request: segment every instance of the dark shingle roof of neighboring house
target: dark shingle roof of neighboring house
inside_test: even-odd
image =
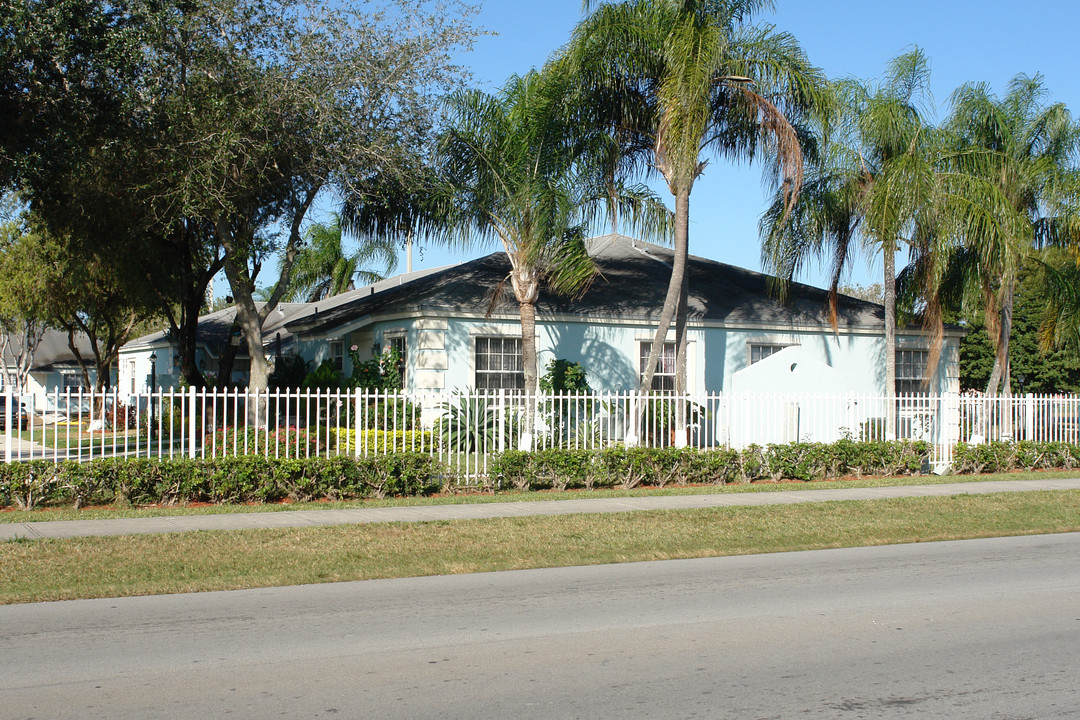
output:
[[[66,331],[51,329],[45,329],[42,338],[35,350],[31,370],[35,372],[45,372],[55,368],[77,366],[78,362],[68,343],[68,336]],[[82,333],[76,333],[74,337],[76,346],[88,366],[93,367],[93,351],[88,337]],[[21,338],[14,335],[11,339],[15,353],[21,348]],[[12,363],[15,359],[11,351],[7,351],[7,360]]]
[[[316,304],[285,324],[291,332],[318,335],[363,318],[389,313],[430,311],[440,314],[484,314],[492,307],[492,290],[506,281],[501,301],[493,308],[496,313],[516,313],[516,304],[507,278],[511,267],[504,253],[499,252],[462,264],[393,279]],[[672,250],[618,235],[608,235],[590,239],[590,250],[600,271],[587,292],[578,300],[542,290],[537,305],[538,316],[579,316],[583,318],[615,318],[653,323],[660,316],[670,275]],[[689,262],[689,319],[735,325],[781,325],[819,328],[828,326],[827,291],[799,283],[791,283],[786,304],[771,294],[768,275],[691,255]],[[883,306],[848,296],[840,296],[837,321],[839,329],[883,329],[884,322]]]
[[[220,348],[228,341],[230,331],[235,315],[235,305],[201,317],[197,332],[197,342],[215,353]],[[276,344],[277,334],[281,333],[281,345],[283,350],[287,350],[292,344],[295,336],[285,328],[286,323],[309,308],[307,303],[280,303],[271,313],[263,327],[265,344],[268,348]],[[151,346],[167,345],[169,341],[169,331],[158,331],[131,341],[125,345],[125,349],[134,350]],[[246,356],[246,346],[242,344],[239,355]],[[260,309],[264,303],[255,303]]]

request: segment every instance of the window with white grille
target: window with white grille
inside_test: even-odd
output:
[[[651,386],[653,391],[675,391],[676,366],[676,358],[675,343],[665,343],[659,355]],[[644,378],[652,343],[644,342],[640,344],[639,380]]]
[[[393,336],[388,338],[389,348],[397,352],[398,356],[397,369],[404,388],[406,381],[406,338],[403,334],[399,336]]]
[[[784,349],[785,345],[761,343],[749,344],[750,365],[756,363]]]
[[[344,366],[344,341],[334,341],[329,344],[331,358],[334,368],[340,372],[343,372]]]
[[[900,393],[923,393],[928,391],[926,376],[929,354],[927,350],[907,350],[897,349],[896,354],[896,385],[895,392]]]
[[[524,377],[521,339],[506,337],[478,337],[475,341],[475,384],[477,389],[524,389]]]

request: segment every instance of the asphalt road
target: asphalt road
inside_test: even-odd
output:
[[[513,718],[1073,718],[1080,714],[1080,533],[754,556],[382,581],[231,592],[0,607],[0,718],[250,718],[295,717],[508,719]]]

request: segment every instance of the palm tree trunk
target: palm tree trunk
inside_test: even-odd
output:
[[[682,294],[688,254],[689,188],[679,190],[675,195],[675,210],[674,255],[671,275],[663,307],[639,389],[639,394],[648,394],[651,390],[653,378],[658,360],[667,336],[672,320],[680,306],[679,299]],[[682,381],[685,388],[685,366]],[[678,387],[678,372],[676,382]]]
[[[673,446],[678,447],[686,447],[689,443],[689,438],[687,430],[687,404],[685,398],[688,391],[687,358],[688,347],[687,341],[688,299],[689,271],[684,271],[680,287],[679,301],[676,312],[676,366],[675,391],[676,395]]]
[[[896,348],[895,245],[890,241],[885,243],[883,248],[884,264],[884,297],[886,394],[890,396],[896,394]],[[894,402],[889,402],[886,411],[886,421],[885,436],[888,441],[896,438],[896,407]]]
[[[1009,358],[1009,352],[1015,289],[1015,280],[1010,280],[1005,283],[1004,291],[1000,300],[998,336],[996,342],[994,365],[984,393],[988,396],[1007,396],[1011,394],[1010,382],[1011,378],[1011,364]]]
[[[536,338],[535,329],[536,312],[535,305],[539,289],[539,278],[525,276],[520,278],[516,269],[512,276],[513,284],[518,301],[522,338],[522,356],[525,396],[524,422],[518,445],[519,450],[531,450],[535,424],[536,395],[538,387]]]
[[[1001,395],[1007,397],[1011,395],[1011,364],[1009,354],[1014,303],[1015,285],[1015,279],[1010,279],[1006,285],[1004,294],[1002,299],[1000,336],[998,344],[998,361],[1001,368],[1002,382]]]
[[[996,349],[994,362],[992,368],[985,391],[987,397],[997,396],[1002,374],[1000,359],[1000,347]]]

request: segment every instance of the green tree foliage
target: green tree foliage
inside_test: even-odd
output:
[[[169,317],[173,326],[190,328],[215,269],[224,268],[237,304],[237,320],[252,360],[252,385],[264,387],[268,368],[262,349],[262,323],[282,297],[303,238],[301,232],[308,208],[320,192],[361,182],[373,174],[414,166],[412,156],[423,146],[434,117],[437,97],[458,82],[461,72],[447,60],[452,48],[469,43],[473,33],[462,17],[467,11],[454,2],[437,6],[424,0],[392,0],[377,9],[360,2],[335,3],[332,7],[310,0],[204,0],[165,4],[140,0],[112,3],[31,0],[0,5],[4,27],[28,27],[28,34],[0,35],[0,100],[11,121],[2,132],[2,177],[24,189],[32,206],[43,210],[53,235],[83,242],[89,239],[144,260],[136,276],[151,279],[163,298],[176,304],[178,284],[185,300],[179,317]],[[278,290],[261,306],[253,300],[257,277],[267,258],[280,252]],[[180,265],[191,271],[176,279]]]
[[[796,276],[810,260],[824,259],[831,270],[830,321],[835,324],[839,282],[860,249],[883,256],[882,300],[885,307],[886,388],[895,388],[896,279],[895,255],[905,237],[911,241],[914,222],[932,202],[928,177],[932,174],[933,156],[929,141],[931,134],[924,117],[929,96],[929,61],[919,49],[893,59],[882,83],[874,85],[847,78],[833,83],[837,101],[821,128],[822,144],[794,210],[789,212],[785,195],[779,193],[761,221],[764,265],[786,282]]]
[[[539,380],[540,389],[546,393],[581,393],[590,391],[587,379],[587,372],[581,364],[564,359],[553,359],[548,362],[546,373]]]
[[[152,316],[155,306],[151,291],[133,263],[134,253],[54,235],[28,215],[25,224],[6,226],[0,258],[0,309],[16,324],[54,327],[67,332],[70,347],[82,369],[84,385],[106,388],[121,347],[130,337],[137,324]],[[88,338],[94,357],[83,357],[74,340],[80,333]],[[91,384],[89,371],[92,366],[96,372],[96,382]]]
[[[0,224],[0,370],[3,374],[3,385],[19,392],[24,391],[27,377],[38,345],[48,324],[49,316],[44,277],[33,264],[31,256],[22,251],[25,236],[29,231],[21,221],[13,220]]]
[[[312,302],[355,289],[357,280],[366,285],[384,279],[396,266],[397,243],[391,236],[364,236],[351,253],[345,246],[340,216],[334,214],[330,223],[317,223],[308,227],[304,234],[305,244],[297,256],[292,277],[292,285],[286,296],[288,300]]]
[[[1042,328],[1050,313],[1050,299],[1056,288],[1047,282],[1048,268],[1043,263],[1058,265],[1063,259],[1060,254],[1044,252],[1029,260],[1018,275],[1012,319],[1012,338],[1009,346],[1011,373],[1011,391],[1017,393],[1080,393],[1080,358],[1074,350],[1065,348],[1043,349],[1040,345]],[[984,312],[978,307],[972,307],[964,318],[970,332],[960,343],[960,381],[962,390],[985,390],[994,368],[997,346],[987,331]]]
[[[641,389],[649,392],[657,361],[673,317],[676,324],[676,391],[686,391],[686,326],[688,290],[685,271],[688,254],[689,198],[696,178],[705,170],[708,155],[734,160],[768,157],[769,168],[791,205],[802,184],[802,154],[797,125],[820,98],[824,80],[791,35],[750,24],[755,15],[772,4],[764,0],[629,0],[618,3],[603,3],[575,29],[565,60],[594,95],[590,106],[619,139],[624,171],[659,172],[675,199],[675,254],[670,282]]]
[[[566,78],[550,67],[544,72],[512,77],[496,97],[477,91],[459,93],[451,98],[448,128],[440,137],[438,159],[445,214],[451,232],[475,232],[485,238],[498,238],[511,264],[509,280],[520,309],[525,390],[534,395],[538,386],[535,335],[535,306],[543,285],[562,294],[578,295],[588,287],[596,270],[584,243],[593,219],[607,208],[625,212],[627,219],[653,237],[666,231],[669,214],[645,188],[624,188],[606,181],[604,156],[599,153],[608,137],[580,124],[580,116],[569,102]]]
[[[985,315],[985,325],[995,345],[995,361],[985,389],[991,394],[1011,392],[1011,343],[1019,274],[1039,245],[1076,243],[1080,209],[1075,202],[1076,155],[1080,149],[1080,133],[1063,103],[1051,103],[1040,76],[1018,75],[1013,79],[1005,96],[999,99],[985,84],[962,85],[952,96],[953,110],[946,124],[956,152],[953,165],[983,182],[986,196],[1000,198],[1001,207],[993,221],[963,226],[942,253],[942,292],[965,286],[969,297],[977,294]]]
[[[334,187],[344,190],[374,173],[414,166],[412,156],[422,147],[433,117],[437,94],[451,87],[460,76],[446,60],[447,51],[472,37],[459,14],[418,0],[400,0],[381,13],[360,4],[327,5],[299,0],[279,0],[246,6],[225,5],[197,23],[193,31],[209,50],[197,59],[200,86],[177,116],[184,124],[183,183],[161,188],[161,194],[209,221],[224,251],[224,268],[237,308],[237,320],[251,359],[251,386],[264,387],[268,368],[262,350],[262,325],[287,290],[296,258],[303,245],[302,225],[317,194]],[[258,306],[252,297],[266,251],[278,251],[280,275],[270,299]]]

